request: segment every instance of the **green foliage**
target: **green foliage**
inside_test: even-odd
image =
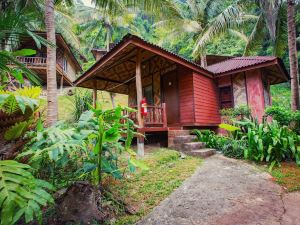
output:
[[[220,123],[219,128],[220,128],[225,130],[229,132],[234,132],[240,130],[240,128],[229,124],[223,124],[225,123],[221,124]]]
[[[269,123],[256,124],[249,121],[248,131],[247,132],[242,139],[247,140],[248,146],[244,153],[245,159],[250,159],[256,161],[264,161],[270,164],[270,169],[277,164],[284,160],[295,160],[299,166],[300,164],[300,137],[294,133],[285,126],[280,126],[277,121],[274,120],[273,122]]]
[[[247,141],[243,140],[239,140],[228,138],[224,138],[222,144],[221,149],[223,154],[228,157],[232,158],[241,159],[244,157],[244,152],[247,147]]]
[[[240,106],[236,106],[238,107],[225,109],[220,110],[221,115],[224,116],[230,117],[232,119],[236,119],[236,117],[245,118],[250,118],[251,114],[251,109],[246,105],[242,105]]]
[[[218,144],[218,137],[213,131],[209,130],[199,130],[195,129],[197,130],[192,130],[192,132],[191,133],[196,135],[198,139],[198,141],[206,143],[206,147],[211,148],[217,148]]]
[[[32,120],[28,120],[26,121],[18,122],[16,123],[7,130],[4,135],[5,140],[10,141],[18,139],[20,137],[27,131],[28,127],[32,124]]]
[[[116,178],[120,179],[122,176],[121,168],[118,168],[119,155],[125,150],[129,155],[128,164],[130,170],[134,172],[134,167],[146,168],[140,162],[135,159],[135,153],[130,148],[131,142],[135,134],[135,125],[128,115],[123,113],[125,111],[129,113],[135,111],[129,108],[119,106],[114,109],[107,110],[103,110],[99,107],[83,113],[78,123],[80,129],[84,128],[92,129],[93,133],[88,138],[89,143],[92,143],[92,148],[85,163],[87,169],[83,170],[84,174],[91,174],[92,181],[95,185],[99,185],[101,182],[103,172],[110,174]],[[120,143],[120,141],[124,141],[124,147]],[[125,141],[122,135],[126,137]]]
[[[59,123],[54,126],[44,129],[42,123],[38,121],[37,130],[35,131],[28,132],[26,137],[30,140],[25,146],[23,152],[18,155],[18,158],[27,158],[29,159],[28,163],[37,171],[37,175],[42,178],[51,181],[56,187],[60,188],[65,186],[76,179],[76,172],[81,166],[86,146],[85,140],[89,132],[83,130],[79,131],[72,127],[69,127],[62,122]]]
[[[0,225],[11,225],[16,223],[20,219],[24,216],[26,224],[30,222],[36,217],[41,224],[42,212],[41,207],[45,206],[49,203],[53,203],[54,201],[51,195],[46,191],[53,190],[52,185],[42,180],[37,179],[32,175],[30,166],[23,164],[17,162],[12,160],[4,160],[0,162],[0,210],[1,214],[0,219],[1,221]]]
[[[268,107],[265,111],[266,115],[269,116],[270,116],[279,123],[279,125],[283,126],[287,126],[294,131],[299,134],[300,132],[300,112],[299,110],[295,111],[292,111],[291,109],[278,106],[271,106],[273,107]]]
[[[79,90],[77,89],[74,94],[74,99],[73,103],[74,105],[74,109],[73,113],[74,121],[78,121],[82,113],[88,110],[89,110],[89,106],[92,105],[93,100],[92,97],[92,93],[88,90]]]

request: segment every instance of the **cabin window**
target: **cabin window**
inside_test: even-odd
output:
[[[146,99],[147,100],[147,104],[152,105],[154,104],[153,95],[153,90],[152,85],[147,86],[143,87],[143,95]]]
[[[68,67],[67,59],[65,58],[63,58],[63,71],[67,72],[67,65]]]
[[[233,108],[232,91],[232,90],[231,86],[227,86],[225,87],[221,87],[219,88],[220,102],[221,109],[228,108]]]

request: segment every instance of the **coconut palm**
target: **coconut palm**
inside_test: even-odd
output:
[[[292,91],[291,100],[291,104],[292,110],[298,110],[299,108],[299,94],[298,73],[298,60],[297,56],[296,37],[295,15],[295,0],[288,0],[287,3],[287,15],[288,35],[288,39],[289,59],[290,65],[291,87],[291,93]]]
[[[171,29],[171,36],[178,35],[184,32],[189,34],[194,40],[196,44],[193,54],[195,58],[201,57],[201,65],[206,68],[205,46],[210,37],[204,35],[208,31],[211,37],[212,33],[215,36],[219,35],[232,28],[236,28],[246,20],[253,19],[253,16],[246,15],[241,12],[240,8],[232,5],[226,6],[222,0],[205,0],[201,1],[195,0],[188,0],[185,2],[172,0],[174,1],[167,1],[166,5],[168,9],[164,14],[165,15],[164,19],[157,23],[156,26],[162,26]]]

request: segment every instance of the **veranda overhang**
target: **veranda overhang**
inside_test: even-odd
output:
[[[136,76],[137,64],[137,58],[139,51],[141,58],[141,76],[148,73],[143,71],[151,71],[151,74],[157,70],[166,70],[174,65],[179,64],[207,76],[212,77],[213,74],[199,65],[166,50],[158,46],[145,41],[142,39],[134,35],[128,34],[110,51],[99,60],[79,78],[74,82],[76,86],[81,87],[106,91],[123,94],[128,94],[128,83],[134,80]]]

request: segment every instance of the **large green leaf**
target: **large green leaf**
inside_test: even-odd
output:
[[[45,205],[48,203],[53,203],[54,201],[50,194],[44,189],[53,190],[52,185],[44,181],[36,180],[30,171],[31,167],[25,164],[22,164],[12,160],[4,160],[0,162],[0,197],[1,225],[5,225],[12,224],[16,223],[22,216],[25,216],[25,220],[27,223],[33,220],[35,216],[40,220],[41,214],[40,205]]]

